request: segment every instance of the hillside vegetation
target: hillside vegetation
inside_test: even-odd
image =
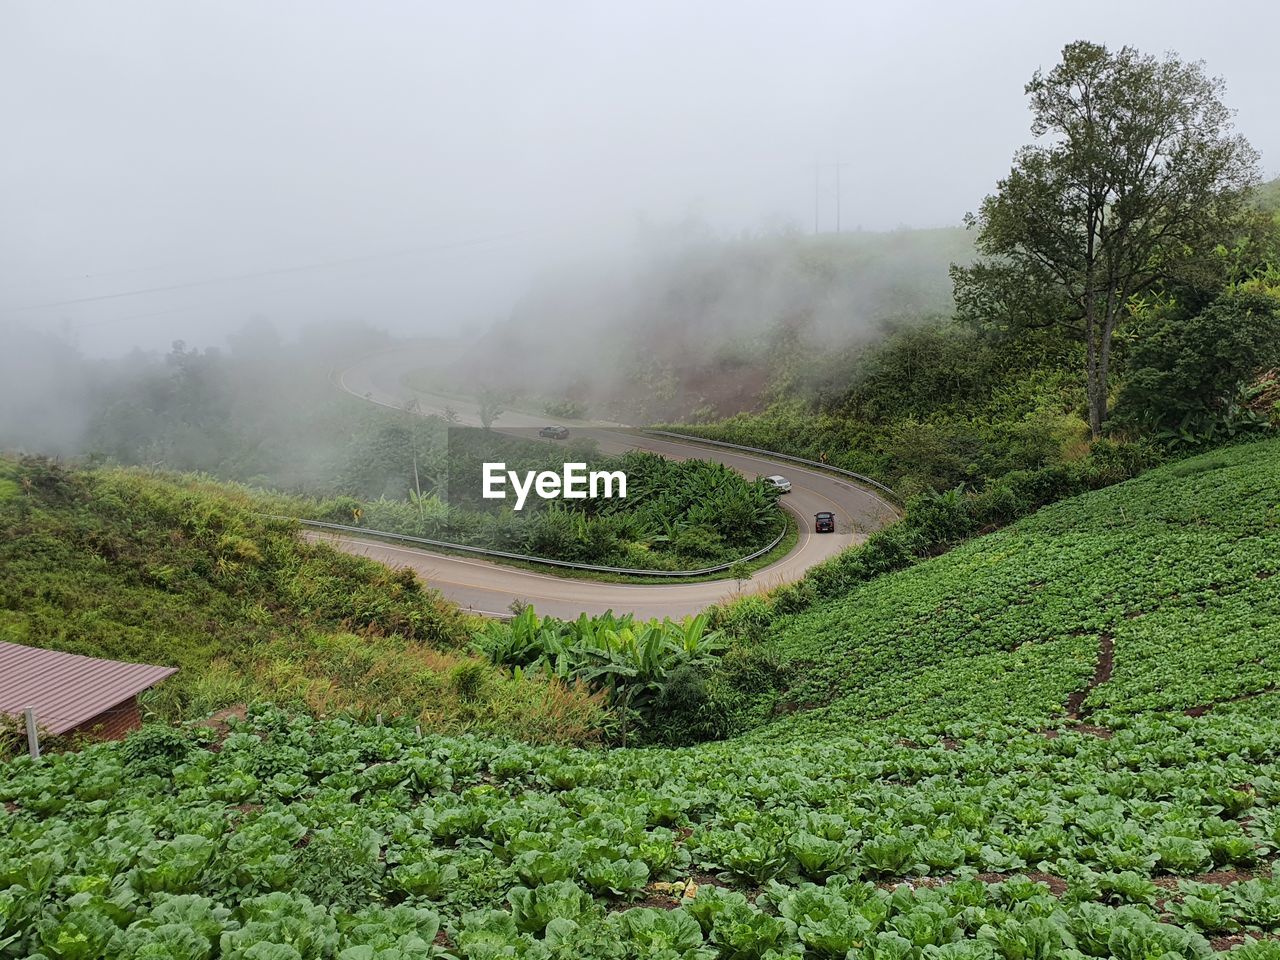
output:
[[[1084,394],[1064,369],[1070,362],[1071,349],[1050,344],[999,345],[951,321],[933,321],[890,331],[873,341],[847,350],[820,354],[795,371],[781,370],[777,398],[765,409],[716,421],[670,425],[679,431],[809,458],[875,477],[908,497],[928,489],[945,490],[961,485],[979,486],[1012,470],[1035,469],[1078,459],[1088,454],[1087,426],[1080,414]]]
[[[574,442],[564,447],[478,430],[450,432],[447,461],[431,484],[432,492],[420,496],[410,491],[407,499],[293,498],[280,507],[293,515],[558,560],[644,570],[691,570],[736,561],[767,546],[788,526],[773,490],[761,480],[749,480],[727,466],[704,460],[669,460],[655,454],[633,451],[618,456],[602,457],[593,442]],[[620,471],[626,475],[627,496],[544,500],[532,494],[517,512],[511,499],[499,501],[481,499],[481,480],[485,462],[502,462],[507,470],[561,473],[567,462],[585,463],[585,471]]]
[[[1056,505],[1012,527],[788,620],[758,648],[776,653],[782,684],[762,702],[791,710],[742,739],[685,749],[592,751],[416,734],[411,727],[314,720],[264,708],[225,731],[151,729],[124,742],[0,767],[0,955],[59,957],[385,958],[420,957],[767,958],[1188,958],[1235,948],[1234,960],[1274,960],[1280,927],[1280,880],[1272,875],[1280,834],[1280,696],[1272,692],[1279,646],[1276,575],[1280,570],[1280,444],[1267,441],[1224,450]]]
[[[299,539],[291,522],[264,519],[260,502],[241,491],[211,482],[121,469],[69,470],[45,460],[0,460],[0,639],[75,653],[176,666],[180,672],[147,697],[147,705],[169,717],[202,716],[219,707],[265,698],[323,713],[342,710],[371,718],[378,713],[412,716],[437,729],[508,730],[515,726],[534,740],[590,738],[598,718],[595,701],[555,682],[515,681],[468,653],[469,627],[457,608],[421,585],[413,574],[400,572]]]
[[[767,728],[769,734],[810,735],[884,721],[919,725],[933,733],[998,720],[1038,726],[1061,713],[1079,690],[1089,693],[1072,711],[1097,712],[1109,720],[1124,714],[1185,709],[1272,689],[1280,666],[1280,590],[1273,578],[1280,567],[1280,440],[1233,447],[1151,471],[1135,480],[1049,506],[1016,524],[900,572],[879,577],[798,615],[780,618],[753,655],[772,667],[776,691],[762,697],[754,675],[742,695],[757,723],[776,714],[791,714]]]

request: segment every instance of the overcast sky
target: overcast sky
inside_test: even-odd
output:
[[[1007,170],[1014,148],[1030,139],[1023,85],[1037,67],[1052,67],[1064,43],[1084,38],[1203,60],[1226,80],[1238,127],[1262,153],[1266,175],[1280,174],[1280,116],[1275,107],[1280,6],[1269,0],[1207,6],[1201,2],[808,2],[553,0],[496,3],[282,0],[0,0],[0,318],[66,331],[91,353],[166,346],[175,337],[206,345],[258,313],[286,331],[308,320],[361,319],[405,333],[466,330],[506,313],[533,274],[551,263],[630,243],[639,224],[698,219],[719,232],[814,227],[816,163],[842,162],[843,228],[954,225]],[[819,185],[820,229],[834,228],[834,168],[826,166]]]

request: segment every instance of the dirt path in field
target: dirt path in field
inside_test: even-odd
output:
[[[1276,692],[1277,687],[1273,685],[1258,691],[1242,694],[1189,708],[1183,711],[1184,715],[1191,717],[1197,717],[1202,716],[1218,706],[1234,703],[1244,702],[1257,697]]]
[[[1098,653],[1094,675],[1086,686],[1071,694],[1066,705],[1066,712],[1069,719],[1078,721],[1088,711],[1084,709],[1084,702],[1097,687],[1109,680],[1112,674],[1114,655],[1114,640],[1111,634],[1105,633],[1100,636]]]

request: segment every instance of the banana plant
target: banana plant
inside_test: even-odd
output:
[[[524,672],[540,672],[568,681],[580,681],[597,691],[603,691],[619,715],[623,739],[633,716],[645,724],[658,721],[658,708],[673,672],[684,667],[710,667],[724,647],[720,632],[709,629],[709,619],[705,614],[675,622],[669,619],[637,622],[629,615],[619,617],[611,613],[591,618],[585,614],[570,623],[550,617],[540,618],[532,606],[523,608],[509,624],[490,626],[477,637],[477,647],[495,664],[517,668]]]

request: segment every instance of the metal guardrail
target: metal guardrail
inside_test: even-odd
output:
[[[706,438],[691,434],[686,434],[669,431],[643,429],[642,433],[718,447],[722,447],[760,455],[773,459],[791,462],[847,476],[863,484],[874,487],[887,495],[896,507],[901,501],[896,492],[886,485],[869,477],[830,464],[759,448]]]
[[[317,521],[279,515],[262,514],[269,519],[293,521],[307,527],[345,532],[475,554],[578,570],[627,575],[675,578],[689,578],[727,571],[740,564],[755,560],[776,548],[787,534],[786,525],[768,545],[746,556],[733,561],[697,570],[674,571],[633,568],[621,568],[564,561],[489,549],[475,546],[436,540],[348,525]]]

